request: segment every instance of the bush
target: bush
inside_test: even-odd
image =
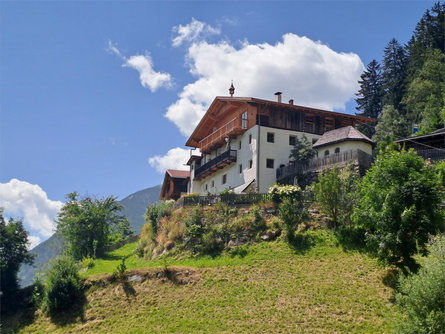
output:
[[[425,255],[429,234],[436,234],[438,230],[443,229],[443,217],[439,208],[443,195],[443,188],[438,176],[433,167],[426,165],[424,160],[413,151],[406,152],[386,151],[378,156],[376,161],[361,182],[358,204],[354,211],[353,219],[356,224],[367,230],[366,241],[369,247],[375,251],[382,262],[397,265],[403,270],[407,267],[414,271],[417,265],[412,256],[419,251]]]
[[[349,224],[353,209],[356,203],[356,194],[358,178],[351,165],[349,168],[345,168],[340,170],[336,167],[331,170],[326,170],[325,172],[318,175],[318,182],[314,186],[314,190],[316,202],[320,206],[322,211],[329,216],[333,223],[333,227],[336,228],[342,224]]]
[[[145,214],[145,220],[151,228],[151,237],[154,241],[160,225],[160,221],[162,217],[170,216],[173,208],[174,201],[161,201],[161,202],[150,204],[147,206]]]
[[[272,200],[276,203],[280,203],[286,198],[288,198],[292,200],[298,200],[296,201],[302,200],[303,194],[302,190],[299,186],[287,185],[281,185],[275,184],[275,185],[269,188],[269,192],[268,192],[270,195]]]
[[[93,268],[95,266],[94,259],[90,257],[86,257],[81,261],[80,266],[80,267],[88,270],[89,269]]]
[[[68,310],[75,303],[83,297],[83,284],[78,273],[78,267],[72,259],[66,256],[61,256],[51,261],[51,266],[47,274],[46,285],[44,299],[44,308],[49,314],[53,314]]]
[[[303,201],[299,201],[295,199],[288,198],[284,198],[282,202],[279,207],[279,215],[282,220],[284,224],[284,228],[286,232],[286,235],[288,242],[292,242],[294,239],[294,233],[296,228],[301,222],[304,215],[304,208]]]
[[[194,253],[198,253],[202,248],[202,238],[205,232],[203,220],[203,210],[199,204],[194,209],[190,216],[186,217],[184,222],[185,224],[184,239],[186,248],[190,250]]]
[[[399,292],[396,296],[396,300],[400,310],[405,316],[398,324],[398,330],[402,333],[445,333],[445,314],[444,316],[445,302],[444,294],[445,288],[445,274],[444,270],[445,260],[445,235],[441,235],[436,237],[430,248],[430,254],[425,259],[423,266],[416,275],[402,276],[399,280]]]

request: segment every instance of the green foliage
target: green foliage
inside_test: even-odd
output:
[[[281,202],[286,198],[288,198],[292,200],[302,200],[303,194],[303,193],[300,187],[295,185],[296,186],[290,185],[282,185],[274,184],[271,188],[270,186],[268,193],[270,194],[271,198],[275,203],[279,203]]]
[[[361,76],[359,81],[360,89],[357,94],[357,98],[355,100],[357,104],[356,110],[360,111],[359,115],[372,118],[377,119],[381,112],[383,107],[382,99],[384,94],[382,78],[382,73],[380,64],[374,59],[368,65],[365,71]],[[359,130],[371,138],[375,131],[374,126],[374,122],[368,126],[363,126],[359,127]]]
[[[201,206],[197,205],[194,209],[190,215],[185,218],[185,222],[184,243],[187,249],[189,249],[194,253],[199,253],[202,249],[202,238],[205,232],[203,220],[203,210]]]
[[[116,201],[115,197],[110,196],[104,199],[95,199],[88,197],[81,200],[78,199],[78,194],[75,192],[67,195],[67,200],[58,215],[57,222],[57,231],[61,233],[67,243],[67,252],[77,261],[89,256],[95,258],[97,249],[110,244],[114,241],[128,236],[132,233],[130,229],[128,221],[124,216],[120,215],[122,208]]]
[[[284,229],[286,232],[286,236],[289,243],[292,243],[294,239],[294,235],[296,227],[300,224],[304,215],[304,203],[301,195],[299,198],[293,197],[285,197],[282,202],[279,206],[279,216],[283,221],[284,225]]]
[[[51,315],[54,314],[69,310],[73,305],[83,297],[83,284],[78,272],[78,268],[75,262],[70,257],[62,256],[51,261],[51,266],[47,274],[45,293],[43,303],[45,311]]]
[[[445,56],[439,49],[431,49],[426,52],[425,60],[422,67],[417,72],[415,76],[408,86],[407,93],[403,100],[412,121],[420,124],[420,133],[428,133],[444,126],[444,122],[441,118],[440,112],[444,106],[445,90]]]
[[[80,267],[87,270],[93,268],[94,266],[94,259],[91,257],[85,257],[80,263]]]
[[[307,138],[305,134],[304,133],[300,140],[297,135],[295,139],[296,142],[290,153],[289,157],[291,161],[297,164],[305,164],[315,157],[317,153],[317,151],[316,150],[312,148],[312,145]]]
[[[378,122],[375,128],[375,133],[372,139],[378,142],[389,142],[395,138],[404,138],[409,134],[411,129],[411,125],[408,120],[405,114],[400,111],[394,107],[390,105],[385,105],[381,113],[378,118]]]
[[[162,217],[170,216],[171,212],[173,208],[174,201],[163,201],[152,204],[149,204],[146,209],[145,216],[145,221],[150,224],[151,228],[151,234],[152,239],[154,239],[158,231],[160,225],[160,221]]]
[[[380,154],[376,161],[361,182],[358,205],[354,211],[354,222],[367,230],[366,240],[368,245],[375,251],[381,261],[399,266],[403,269],[407,266],[415,269],[416,263],[412,257],[417,251],[425,253],[429,234],[435,234],[439,229],[443,229],[443,217],[439,209],[443,188],[433,167],[427,166],[422,158],[412,151],[406,152],[388,151]]]
[[[339,170],[337,167],[319,174],[318,177],[318,182],[314,186],[314,190],[316,202],[321,208],[323,212],[329,216],[333,223],[333,227],[336,228],[341,224],[349,224],[353,209],[357,202],[356,193],[358,180],[358,176],[353,170],[353,166]]]
[[[425,259],[422,267],[417,274],[400,277],[399,284],[399,292],[396,296],[396,300],[401,312],[405,315],[398,324],[398,332],[403,333],[421,334],[426,333],[445,333],[445,300],[444,296],[445,288],[445,235],[439,235],[435,239],[430,248],[430,253]]]
[[[383,78],[383,86],[385,93],[383,99],[385,105],[391,106],[398,110],[402,109],[401,103],[403,96],[405,93],[405,83],[407,62],[408,60],[406,51],[394,37],[387,45],[384,50],[383,67],[384,70],[382,80]]]
[[[3,294],[2,299],[1,297],[2,308],[6,306],[11,307],[14,301],[13,295],[18,290],[17,274],[21,264],[24,263],[32,264],[34,257],[29,252],[27,247],[28,241],[28,233],[25,229],[21,220],[15,220],[11,217],[7,223],[3,216],[3,209],[0,208],[0,267],[1,273],[0,277],[1,285],[1,290]]]
[[[121,261],[116,267],[113,273],[113,276],[118,280],[123,280],[125,277],[125,272],[127,269],[127,267],[125,263],[126,258],[124,256]]]

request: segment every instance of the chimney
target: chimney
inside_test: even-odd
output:
[[[294,100],[292,99],[290,99],[289,102],[290,105],[293,105],[294,104]]]
[[[281,103],[281,96],[282,92],[277,92],[273,95],[276,95],[276,102]]]

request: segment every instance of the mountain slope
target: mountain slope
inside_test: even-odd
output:
[[[158,186],[150,187],[134,193],[128,196],[119,202],[124,208],[122,212],[128,219],[131,227],[135,234],[139,234],[142,226],[144,223],[144,218],[143,218],[147,205],[158,201],[160,195],[161,187],[159,184]],[[22,286],[26,286],[32,284],[32,281],[38,271],[44,269],[46,264],[53,258],[57,256],[63,249],[63,240],[59,234],[55,233],[48,239],[31,250],[31,253],[37,255],[34,261],[34,265],[22,265],[18,275],[20,284]]]

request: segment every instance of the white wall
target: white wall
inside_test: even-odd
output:
[[[245,133],[232,140],[230,144],[231,149],[237,150],[237,161],[214,173],[199,181],[193,180],[191,188],[191,192],[196,192],[204,195],[208,193],[215,194],[219,193],[229,188],[233,188],[250,182],[256,178],[256,166],[257,128],[253,127],[245,132]],[[216,157],[216,149],[205,160],[206,162]],[[224,174],[227,174],[227,180],[226,184],[222,184],[222,179]],[[226,148],[225,145],[217,150],[219,154],[224,152]],[[239,165],[242,164],[242,172],[239,174]],[[249,160],[252,160],[252,168],[249,168]],[[252,136],[251,144],[249,144],[249,135]],[[239,149],[239,142],[241,142],[241,149]],[[192,173],[192,180],[194,177],[194,173]],[[212,188],[212,182],[213,181],[214,185]]]
[[[199,181],[193,180],[194,176],[194,170],[191,174],[192,179],[191,192],[199,193],[202,195],[209,193],[216,194],[221,192],[228,188],[234,188],[249,183],[257,178],[257,154],[258,132],[260,129],[259,172],[259,192],[264,193],[276,182],[276,170],[281,165],[288,165],[290,152],[293,146],[289,144],[289,136],[296,136],[301,139],[304,133],[290,130],[285,130],[256,125],[248,130],[242,135],[231,141],[231,149],[237,150],[237,161]],[[321,137],[320,135],[305,133],[308,140],[311,143]],[[267,133],[274,133],[274,143],[267,142]],[[274,159],[274,168],[268,168],[266,166],[267,159]],[[216,157],[216,151],[212,151],[210,155],[205,160],[206,162]],[[226,184],[222,184],[223,174],[227,174],[227,180]],[[225,146],[218,150],[219,154],[225,151]],[[249,135],[252,135],[252,141],[249,146]],[[242,164],[242,173],[239,173],[239,165]],[[252,160],[252,168],[249,168],[249,160]],[[241,149],[239,149],[239,143],[241,140]],[[214,184],[212,188],[212,180]]]
[[[344,141],[346,142],[341,142],[336,144],[325,146],[318,149],[318,156],[323,158],[325,150],[329,150],[329,155],[335,154],[335,150],[336,148],[340,148],[340,153],[343,152],[351,150],[355,150],[359,149],[368,154],[372,155],[372,145],[366,142],[360,141]]]
[[[277,129],[263,126],[260,126],[260,151],[259,172],[260,176],[259,183],[259,192],[262,193],[268,192],[269,188],[276,182],[276,169],[280,167],[280,165],[285,165],[289,164],[289,156],[293,146],[289,144],[289,136],[296,136],[301,139],[303,137],[303,133],[297,131]],[[321,136],[316,134],[304,133],[307,138],[311,144],[313,140],[318,140]],[[267,132],[274,133],[274,143],[267,142]],[[274,168],[267,168],[266,163],[267,159],[274,159]]]

